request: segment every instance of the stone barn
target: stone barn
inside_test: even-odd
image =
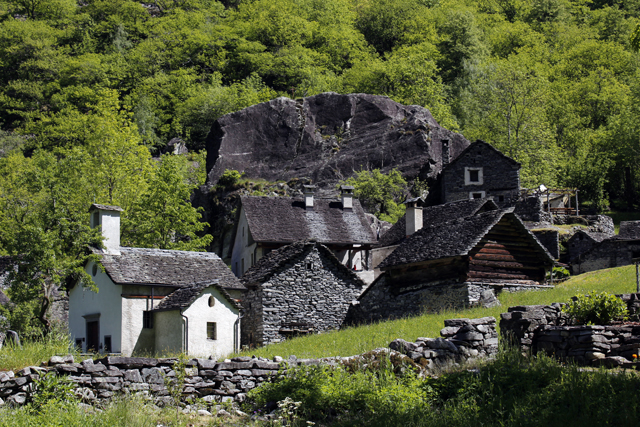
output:
[[[245,273],[241,280],[248,290],[243,301],[242,334],[242,344],[252,347],[275,343],[297,335],[314,333],[340,328],[343,324],[349,308],[357,299],[365,285],[355,273],[340,262],[329,248],[319,243],[307,241],[284,246],[267,254]]]
[[[487,305],[495,302],[495,294],[501,290],[514,291],[544,287],[546,273],[553,267],[554,259],[526,227],[512,209],[501,210],[492,210],[467,217],[425,226],[407,238],[379,266],[383,273],[360,296],[359,305],[353,308],[350,317],[355,323],[416,315],[429,310],[433,312],[449,308],[454,309],[481,304]]]
[[[613,236],[605,233],[594,232],[587,230],[578,230],[568,240],[566,244],[567,251],[567,255],[569,262],[573,262],[573,260],[577,260],[578,257],[587,252],[604,240]]]
[[[449,162],[449,154],[448,141],[444,140],[443,145],[443,169],[440,176],[441,203],[447,203],[464,199],[492,198],[501,207],[512,206],[519,197],[520,187],[520,163],[505,155],[486,142],[478,140],[470,145],[453,160]]]

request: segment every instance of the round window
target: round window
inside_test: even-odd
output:
[[[215,301],[216,301],[214,297],[215,296],[210,296],[208,300],[208,303],[209,307],[213,307],[215,305]]]

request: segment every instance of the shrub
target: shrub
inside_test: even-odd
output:
[[[235,186],[241,177],[241,173],[236,170],[231,170],[227,169],[221,176],[218,181],[218,185],[219,185],[225,188],[229,188]]]
[[[627,310],[626,303],[614,295],[606,292],[597,293],[593,291],[585,295],[579,295],[570,301],[563,309],[577,324],[596,324],[603,325],[611,323],[613,320],[626,318]]]

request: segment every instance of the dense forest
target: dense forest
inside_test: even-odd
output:
[[[597,211],[608,207],[637,209],[640,190],[640,141],[637,124],[640,117],[640,0],[227,0],[154,0],[148,4],[130,0],[0,0],[0,254],[20,254],[30,267],[19,271],[25,287],[12,290],[12,299],[30,300],[34,289],[47,293],[46,283],[70,283],[84,278],[81,267],[86,243],[100,238],[88,227],[86,209],[90,203],[116,204],[125,208],[123,242],[130,245],[192,249],[207,247],[207,238],[197,238],[199,213],[185,204],[191,189],[204,182],[203,151],[205,138],[216,117],[278,96],[301,97],[328,91],[386,95],[399,102],[427,107],[442,126],[462,133],[468,139],[482,138],[521,163],[524,186],[579,187],[581,198]],[[155,161],[173,138],[181,138],[190,150],[190,159],[167,155]],[[175,234],[191,237],[175,243]]]

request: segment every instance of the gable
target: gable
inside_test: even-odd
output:
[[[449,170],[463,166],[460,164],[466,164],[470,163],[475,164],[482,164],[496,166],[496,163],[501,163],[515,169],[520,169],[521,165],[520,163],[507,156],[489,144],[481,140],[477,140],[460,153],[461,154],[457,157],[443,169],[443,173]]]

